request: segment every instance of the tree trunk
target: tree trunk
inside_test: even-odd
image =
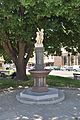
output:
[[[16,79],[21,80],[27,80],[26,71],[26,64],[24,63],[24,59],[23,61],[19,59],[18,58],[18,62],[17,60],[15,65],[16,67]]]
[[[11,58],[13,61],[16,67],[16,79],[19,80],[27,80],[26,70],[26,66],[29,59],[30,58],[33,51],[33,45],[32,48],[29,44],[26,48],[26,43],[22,42],[18,42],[18,47],[19,45],[18,49],[18,53],[17,55],[16,51],[12,46],[10,42],[11,41],[8,41],[3,43],[3,47],[4,49]],[[25,59],[24,57],[27,50],[27,55]]]

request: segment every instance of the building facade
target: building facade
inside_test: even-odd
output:
[[[44,55],[44,62],[45,66],[51,66],[49,65],[54,66],[52,65],[57,66],[65,66],[65,65],[69,66],[80,65],[80,54],[79,53],[76,55],[75,56],[70,53],[69,53],[66,51],[64,49],[61,56],[57,56],[47,55],[49,56]],[[30,65],[34,65],[35,63],[35,54],[34,57],[29,59],[28,65],[29,64]]]

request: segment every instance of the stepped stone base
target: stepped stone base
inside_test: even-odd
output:
[[[22,103],[29,104],[52,104],[57,103],[63,100],[64,100],[65,97],[63,92],[64,91],[53,88],[48,88],[48,92],[36,93],[38,92],[32,92],[32,89],[30,88],[26,89],[25,89],[17,95],[16,96],[17,100]]]

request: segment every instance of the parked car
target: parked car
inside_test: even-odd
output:
[[[69,71],[73,71],[73,66],[67,66],[66,70]]]
[[[62,72],[63,71],[67,70],[68,71],[73,71],[73,66],[65,66],[61,67]]]
[[[60,67],[58,66],[53,66],[53,69],[56,70],[60,70]]]
[[[66,66],[62,66],[60,69],[60,70],[65,71],[66,71]]]
[[[60,67],[58,66],[46,66],[44,69],[56,70],[60,70]]]
[[[53,70],[52,66],[48,66],[44,67],[44,69],[48,69]]]
[[[74,65],[73,68],[74,71],[79,71],[80,73],[80,66],[78,65]]]

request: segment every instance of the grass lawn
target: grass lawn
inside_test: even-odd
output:
[[[56,76],[49,75],[47,78],[47,84],[51,87],[55,86],[56,87],[70,87],[73,88],[71,87],[75,88],[79,88],[80,86],[80,80],[77,80],[69,78],[64,77]]]
[[[75,88],[79,88],[80,86],[80,80],[75,80],[70,78],[66,78],[62,77],[49,75],[47,78],[47,83],[49,87],[66,87]],[[23,87],[23,88],[27,86],[30,87],[33,85],[33,81],[31,76],[29,74],[28,78],[29,76],[29,80],[27,81],[19,81],[12,79],[14,80],[10,79],[5,79],[7,78],[0,80],[0,89],[6,89],[11,87],[16,88],[17,88],[21,86]]]
[[[27,81],[18,81],[14,79],[7,79],[5,78],[1,80],[1,77],[0,80],[0,89],[6,89],[11,87],[15,88],[14,89],[19,87],[23,87],[23,88],[27,86],[30,87],[33,85],[33,81],[31,76],[27,76],[29,77],[29,80]]]

